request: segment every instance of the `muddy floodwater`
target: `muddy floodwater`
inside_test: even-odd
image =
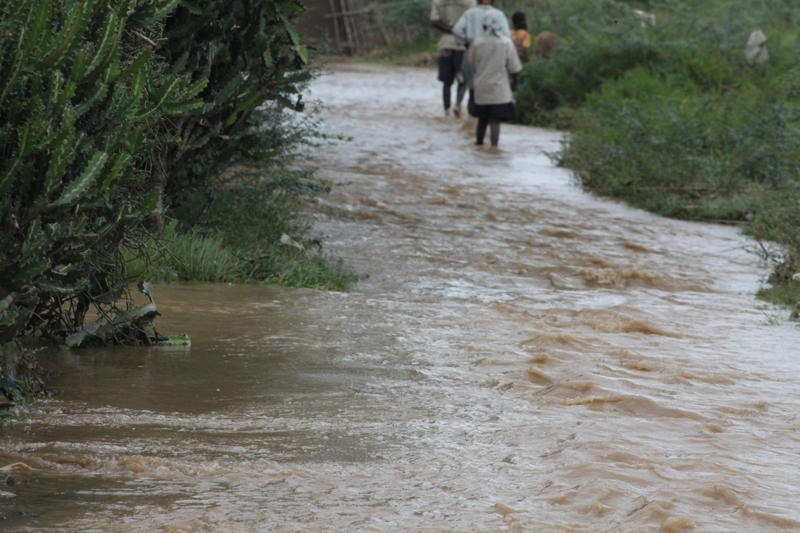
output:
[[[736,228],[665,219],[581,192],[565,169],[555,168],[547,154],[559,149],[560,133],[504,124],[498,150],[474,147],[470,122],[442,116],[439,85],[432,69],[335,66],[313,83],[308,98],[324,102],[325,131],[351,138],[309,150],[308,157],[333,188],[320,202],[315,229],[327,252],[342,257],[362,278],[348,293],[266,287],[192,284],[156,287],[160,331],[189,333],[192,347],[95,350],[55,355],[60,372],[50,379],[57,395],[35,404],[29,414],[0,432],[0,462],[27,464],[1,489],[17,496],[0,500],[0,530],[27,531],[425,532],[800,531],[800,329],[754,296],[769,270]]]

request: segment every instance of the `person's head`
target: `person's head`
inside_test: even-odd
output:
[[[513,13],[511,18],[512,20],[513,29],[518,30],[528,30],[525,14],[521,11],[517,11]]]
[[[492,35],[499,36],[503,30],[503,18],[506,16],[496,10],[490,10],[483,16],[483,27],[485,35]]]
[[[493,0],[480,0],[480,4],[485,5],[491,5],[493,4]]]

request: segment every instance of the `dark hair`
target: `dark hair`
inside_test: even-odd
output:
[[[512,14],[512,23],[514,29],[521,29],[526,30],[528,29],[525,15],[522,11],[517,11]]]

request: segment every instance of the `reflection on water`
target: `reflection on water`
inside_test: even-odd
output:
[[[731,228],[666,220],[581,193],[564,170],[552,167],[546,154],[559,147],[558,133],[504,125],[500,151],[473,147],[470,122],[439,117],[439,84],[429,70],[344,66],[314,83],[311,95],[327,103],[326,128],[355,140],[315,150],[313,157],[334,191],[320,202],[347,216],[319,216],[315,225],[327,247],[360,271],[363,280],[348,294],[268,287],[189,284],[157,287],[161,330],[191,335],[191,348],[114,349],[53,354],[49,360],[58,396],[38,404],[28,418],[9,425],[0,436],[2,465],[20,460],[34,469],[0,475],[16,498],[0,501],[0,526],[22,531],[637,531],[763,531],[800,529],[795,485],[798,477],[800,365],[794,356],[800,332],[752,296],[767,270],[748,249],[752,244]]]

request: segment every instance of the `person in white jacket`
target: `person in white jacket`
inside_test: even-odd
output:
[[[487,126],[490,130],[490,142],[495,148],[499,142],[501,120],[512,120],[515,116],[512,91],[512,82],[518,72],[523,69],[512,40],[504,32],[504,26],[507,30],[507,21],[503,13],[496,10],[485,12],[483,20],[483,36],[473,40],[467,51],[468,60],[474,70],[474,114],[478,119],[476,130],[476,145],[483,145]]]
[[[479,4],[465,11],[458,20],[452,27],[452,34],[463,42],[467,47],[477,38],[485,35],[484,25],[483,21],[485,16],[490,13],[497,15],[501,25],[500,30],[502,34],[510,37],[511,34],[507,18],[503,12],[493,6],[493,0],[480,0]]]
[[[462,42],[467,50],[474,41],[485,34],[484,23],[484,17],[488,14],[495,15],[500,25],[500,33],[510,37],[511,34],[507,18],[503,12],[493,6],[493,0],[479,0],[479,4],[464,12],[452,28],[453,35]],[[474,116],[474,72],[469,60],[465,58],[462,69],[466,85],[469,90],[468,110],[470,114]]]

